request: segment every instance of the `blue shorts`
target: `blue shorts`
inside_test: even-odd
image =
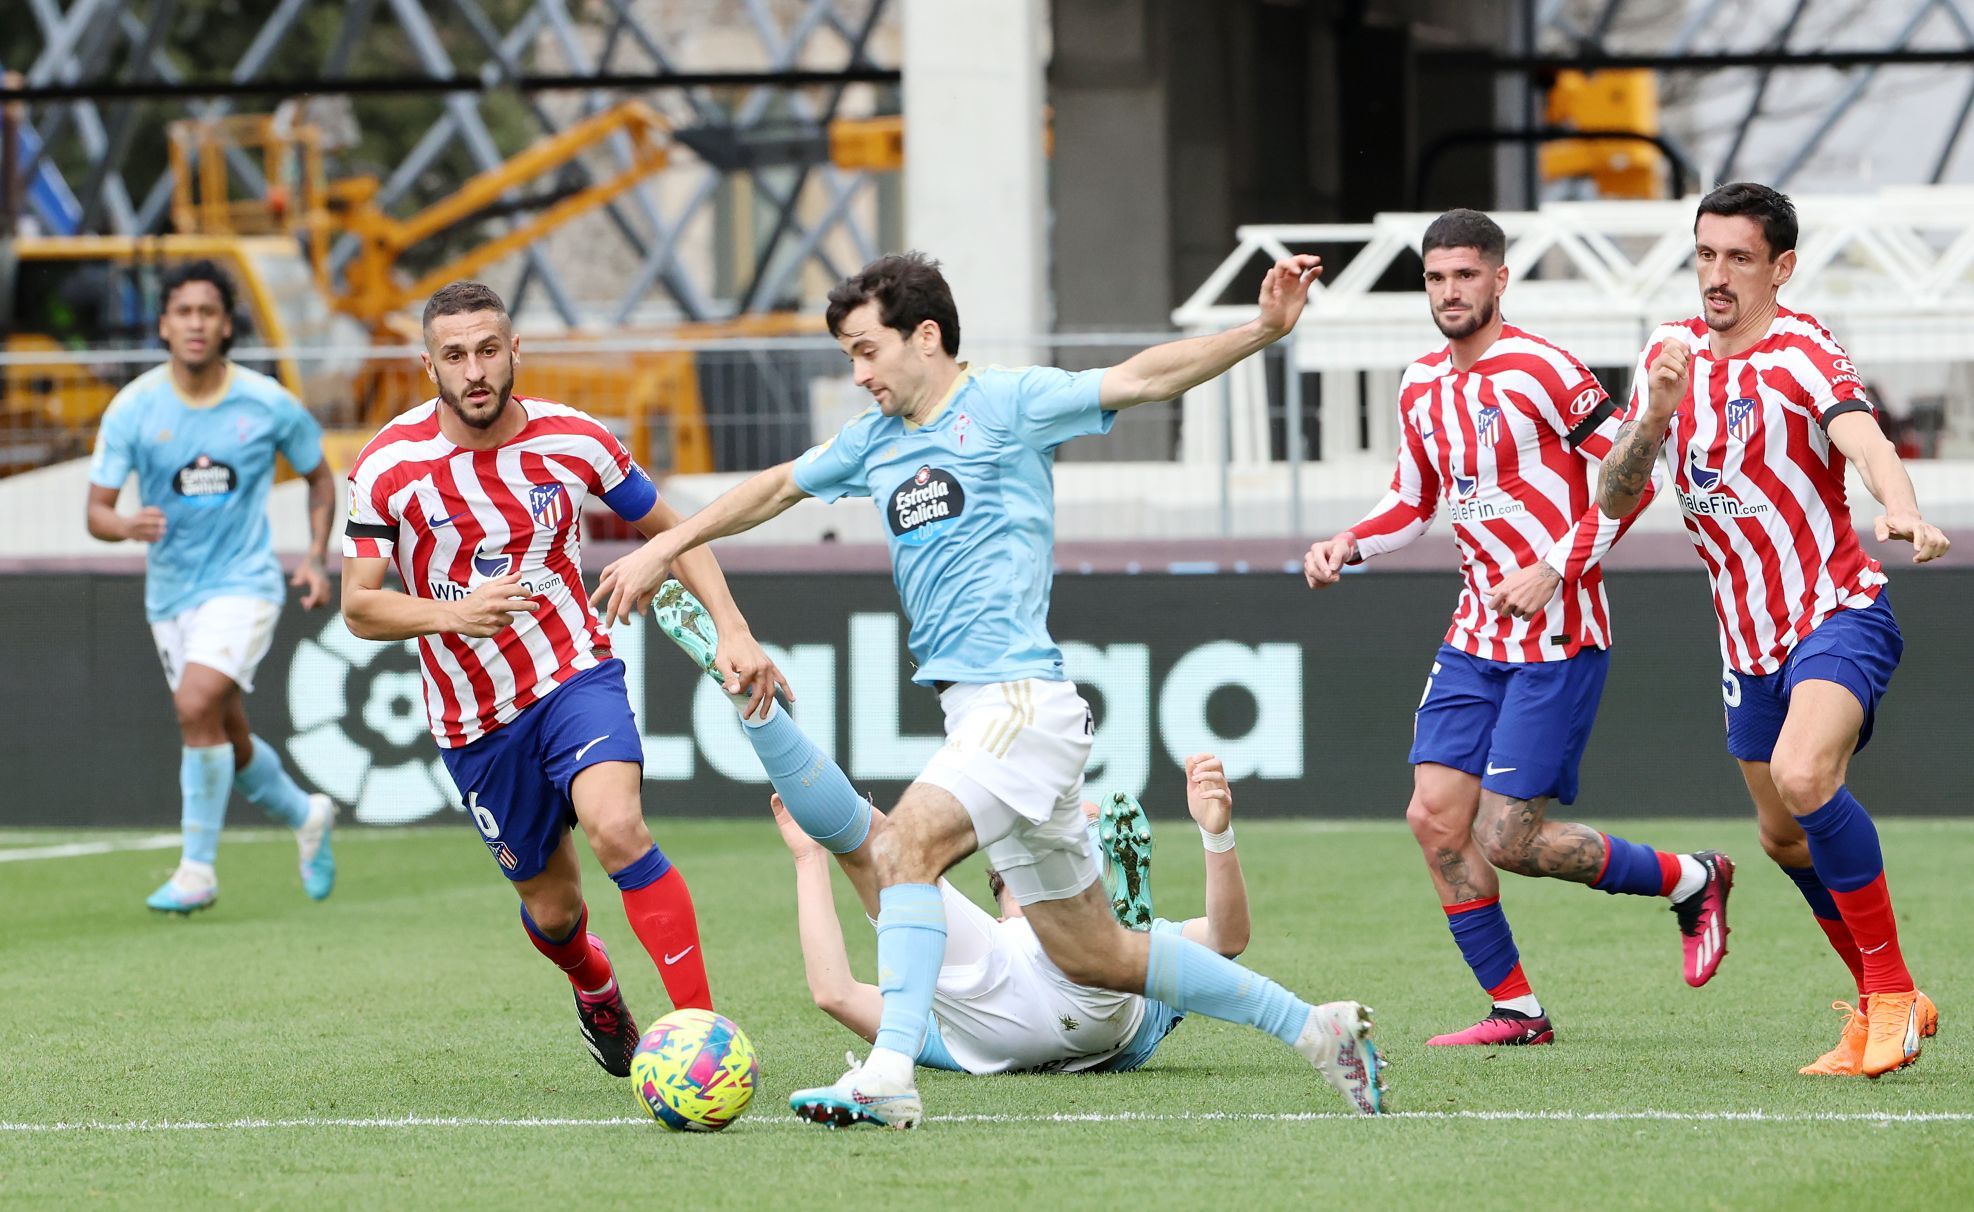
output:
[[[568,789],[579,771],[601,762],[626,761],[643,765],[640,734],[629,704],[622,661],[612,658],[565,681],[505,725],[466,746],[442,750],[440,754],[463,796],[463,804],[506,877],[518,883],[539,875],[576,820]]]
[[[1553,798],[1566,805],[1573,802],[1577,793],[1579,764],[1591,731],[1609,666],[1609,651],[1586,647],[1573,657],[1551,662],[1506,663],[1479,658],[1442,644],[1415,718],[1415,736],[1409,759],[1414,764],[1435,763],[1482,777],[1482,787],[1513,799]]]
[[[1902,656],[1903,638],[1889,603],[1887,591],[1883,588],[1869,607],[1836,611],[1796,644],[1777,671],[1766,676],[1723,671],[1722,683],[1728,751],[1739,761],[1768,762],[1784,722],[1793,688],[1805,680],[1826,680],[1846,687],[1863,707],[1864,717],[1854,752],[1864,748],[1873,731],[1876,709]]]

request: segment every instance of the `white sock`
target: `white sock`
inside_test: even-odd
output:
[[[183,887],[197,888],[216,884],[216,870],[213,864],[182,858],[172,879]]]
[[[891,1085],[911,1085],[913,1059],[889,1048],[874,1048],[862,1065],[862,1074]]]
[[[1691,854],[1681,854],[1677,856],[1680,866],[1681,874],[1670,896],[1673,901],[1680,901],[1696,893],[1704,886],[1707,876],[1706,868]]]
[[[751,699],[747,693],[727,694],[727,696],[741,714],[743,727],[761,727],[773,721],[781,709],[778,702],[771,698],[765,718],[752,717],[747,714]]]
[[[1505,1000],[1499,1000],[1494,1003],[1496,1008],[1510,1010],[1531,1017],[1541,1017],[1542,1013],[1538,999],[1532,994]]]
[[[603,986],[595,990],[578,990],[585,998],[597,998],[605,995],[613,989],[616,983],[613,975],[611,979]]]

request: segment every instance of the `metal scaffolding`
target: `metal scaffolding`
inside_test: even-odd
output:
[[[482,171],[519,149],[498,146],[482,107],[487,93],[505,89],[520,97],[538,137],[555,134],[628,95],[644,94],[672,123],[675,148],[663,196],[649,179],[606,207],[609,226],[626,250],[624,291],[604,316],[580,316],[563,271],[540,246],[527,249],[515,306],[537,289],[564,323],[624,323],[659,291],[685,320],[706,320],[783,304],[791,281],[810,263],[836,278],[847,268],[831,258],[831,241],[867,260],[878,252],[873,205],[860,206],[877,174],[834,167],[826,131],[852,83],[896,81],[896,71],[872,62],[870,45],[889,17],[885,0],[743,0],[727,9],[753,40],[745,51],[760,68],[711,76],[681,70],[682,56],[640,0],[595,0],[578,21],[569,0],[529,0],[503,27],[479,0],[277,0],[225,82],[227,96],[197,91],[213,81],[190,80],[170,37],[182,0],[24,0],[41,44],[24,72],[30,103],[23,133],[33,151],[20,176],[32,181],[67,150],[89,166],[85,181],[68,180],[75,204],[41,221],[59,234],[144,235],[163,231],[170,220],[171,177],[132,182],[130,153],[143,121],[222,117],[250,90],[284,94],[264,73],[307,14],[332,7],[340,24],[309,89],[332,94],[340,81],[355,91],[421,91],[441,97],[443,112],[386,175],[375,200],[384,207],[412,210],[431,201],[430,168],[458,148]],[[715,205],[724,184],[741,179],[772,216],[758,234],[750,265],[723,291],[702,257],[683,256],[681,235]],[[414,53],[422,76],[381,82],[354,61],[365,37],[388,24]],[[267,189],[254,160],[235,149],[227,155],[235,179],[251,189]],[[455,56],[439,30],[467,31],[480,56]],[[561,185],[580,189],[606,171],[577,161]],[[621,137],[608,146],[612,173],[631,165],[632,149]],[[161,96],[169,113],[145,118],[137,98]],[[339,271],[355,255],[355,242],[345,236],[331,261]],[[575,93],[575,105],[543,102],[548,89]],[[531,204],[517,193],[504,201],[518,212]]]

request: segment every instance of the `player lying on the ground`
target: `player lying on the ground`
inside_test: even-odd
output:
[[[926,1041],[917,1059],[920,1065],[975,1074],[1014,1072],[1120,1072],[1140,1068],[1184,1015],[1153,999],[1074,984],[1047,956],[998,874],[989,868],[989,882],[1003,915],[997,920],[943,879],[939,880],[949,930]],[[1115,910],[1128,927],[1147,921],[1154,931],[1177,931],[1231,959],[1245,950],[1250,926],[1246,888],[1232,840],[1230,790],[1219,758],[1204,754],[1187,759],[1186,806],[1206,837],[1206,915],[1177,923],[1153,917],[1149,882],[1151,849],[1150,825],[1136,800],[1122,792],[1083,806],[1093,849],[1102,855]],[[882,1010],[881,989],[852,976],[831,888],[828,863],[831,856],[854,886],[867,916],[875,918],[880,902],[869,847],[885,826],[882,814],[873,814],[870,837],[853,851],[831,855],[791,817],[778,794],[771,799],[775,820],[794,858],[799,929],[809,990],[818,1006],[867,1042],[874,1040]]]
[[[159,334],[169,351],[166,363],[146,371],[119,392],[104,415],[90,468],[86,526],[96,539],[146,543],[146,610],[181,732],[182,859],[171,877],[146,899],[151,909],[188,915],[217,901],[217,848],[231,794],[236,791],[296,833],[302,888],[312,900],[327,898],[336,878],[330,832],[336,811],[329,796],[305,793],[287,773],[275,748],[252,732],[245,706],[286,596],[266,509],[279,453],[309,484],[310,549],[290,581],[306,610],[330,601],[323,561],[333,519],[335,478],[322,452],[320,425],[276,380],[230,362],[234,285],[218,264],[202,259],[172,269],[162,278]],[[135,473],[142,507],[134,516],[116,512],[120,489]]]
[[[1693,544],[1710,573],[1722,651],[1726,741],[1756,808],[1762,848],[1797,885],[1830,943],[1852,972],[1858,994],[1835,1048],[1801,1070],[1802,1074],[1877,1076],[1916,1061],[1938,1014],[1904,962],[1875,825],[1846,785],[1850,758],[1864,747],[1904,646],[1881,565],[1859,544],[1846,496],[1846,463],[1885,509],[1876,524],[1876,539],[1911,542],[1914,564],[1935,560],[1950,549],[1948,537],[1922,517],[1910,478],[1875,419],[1876,408],[1848,354],[1815,318],[1780,307],[1777,294],[1795,270],[1798,224],[1791,200],[1765,185],[1738,181],[1715,189],[1697,207],[1694,235],[1702,314],[1657,328],[1637,364],[1629,409],[1604,463],[1597,496],[1605,513],[1620,517],[1634,508],[1662,455]]]
[[[1095,724],[1046,625],[1053,575],[1053,464],[1058,447],[1075,437],[1108,432],[1122,408],[1175,397],[1224,372],[1291,331],[1320,262],[1313,256],[1286,257],[1265,274],[1255,320],[1224,332],[1157,345],[1106,369],[973,367],[958,360],[961,321],[949,287],[933,260],[910,254],[881,258],[831,291],[827,323],[873,404],[830,440],[733,488],[682,524],[607,567],[598,584],[598,605],[612,621],[640,613],[662,589],[671,562],[708,541],[759,526],[807,497],[869,496],[884,520],[894,576],[911,629],[912,680],[939,695],[947,738],[893,810],[874,855],[882,888],[878,944],[886,1005],[877,1041],[865,1060],[828,1086],[795,1090],[790,1107],[817,1125],[913,1128],[924,1116],[913,1072],[931,1014],[947,927],[937,877],[971,853],[985,848],[1053,962],[1080,983],[1156,997],[1180,1010],[1253,1026],[1283,1042],[1366,1115],[1379,1110],[1370,1013],[1354,1000],[1316,1004],[1176,933],[1127,931],[1112,917],[1084,838],[1080,806]]]
[[[582,1035],[598,1063],[613,1076],[627,1077],[640,1035],[603,942],[590,931],[572,828],[580,825],[595,856],[620,893],[625,915],[677,1008],[713,1008],[693,902],[683,876],[654,842],[644,819],[641,738],[626,690],[624,667],[590,608],[582,582],[580,535],[584,502],[593,497],[648,536],[678,519],[611,431],[575,408],[513,393],[520,346],[502,299],[481,283],[455,282],[437,291],[424,307],[422,363],[439,396],[395,418],[366,446],[351,473],[349,517],[344,539],[343,613],[352,635],[375,641],[417,640],[431,730],[477,833],[520,899],[520,922],[532,946],[565,973],[573,989]],[[680,572],[701,590],[729,627],[724,649],[706,662],[765,703],[782,677],[754,642],[709,552],[708,558]],[[385,585],[392,566],[402,588]]]
[[[1421,248],[1427,299],[1446,344],[1409,365],[1399,398],[1401,441],[1391,489],[1362,521],[1308,550],[1304,575],[1314,590],[1338,583],[1342,567],[1401,548],[1426,532],[1444,499],[1466,582],[1415,714],[1412,797],[1406,812],[1456,944],[1493,1006],[1477,1024],[1428,1039],[1428,1045],[1540,1045],[1554,1042],[1553,1024],[1525,975],[1503,905],[1495,869],[1579,883],[1613,894],[1667,898],[1676,913],[1683,939],[1685,981],[1695,987],[1708,983],[1724,956],[1732,862],[1719,853],[1675,854],[1546,815],[1551,798],[1570,805],[1609,664],[1612,632],[1600,560],[1651,497],[1649,485],[1623,518],[1605,518],[1591,498],[1591,474],[1617,433],[1616,407],[1590,371],[1566,349],[1506,322],[1501,306],[1509,283],[1505,233],[1480,211],[1445,212],[1426,229]]]

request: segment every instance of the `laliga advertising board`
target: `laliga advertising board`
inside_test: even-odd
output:
[[[1058,626],[1067,668],[1097,712],[1098,726],[1088,777],[1095,788],[1139,794],[1191,752],[1214,751],[1236,780],[1298,781],[1304,774],[1303,648],[1292,639],[1252,642],[1196,636],[1180,647],[1155,642],[1141,629],[1107,641],[1073,626]],[[354,809],[356,820],[372,824],[412,823],[459,806],[459,797],[427,734],[415,642],[376,644],[351,638],[337,617],[319,618],[319,625],[297,643],[281,681],[292,730],[285,747],[302,777]],[[763,645],[796,687],[795,718],[862,788],[905,783],[918,773],[942,742],[932,691],[910,684],[903,621],[895,610],[843,611],[824,637],[779,644],[763,610],[749,605],[750,579],[738,579],[737,592]],[[663,635],[641,619],[612,633],[641,729],[647,782],[690,785],[709,811],[729,810],[729,798],[744,806],[765,794],[766,781],[730,704]],[[796,589],[821,588],[804,578],[784,583]],[[653,804],[666,802],[665,791],[653,788]],[[1202,591],[1212,582],[1186,578]]]

